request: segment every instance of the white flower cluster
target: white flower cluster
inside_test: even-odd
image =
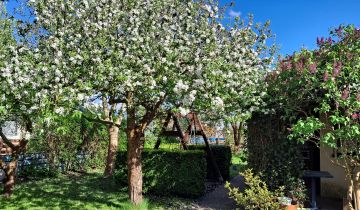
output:
[[[184,114],[195,103],[198,109],[220,110],[222,113],[243,111],[245,107],[259,107],[262,103],[262,83],[264,64],[259,54],[265,51],[263,38],[267,30],[256,30],[251,27],[252,21],[247,25],[236,24],[231,30],[225,29],[217,19],[219,7],[215,4],[206,4],[196,1],[166,0],[137,1],[127,0],[67,0],[33,0],[28,3],[33,6],[39,28],[46,28],[45,38],[41,39],[35,49],[29,49],[11,44],[6,48],[1,46],[0,76],[3,85],[1,106],[15,107],[15,100],[8,104],[9,98],[24,102],[25,111],[30,112],[44,107],[46,99],[56,96],[56,101],[69,102],[66,104],[83,103],[90,95],[101,93],[119,98],[127,98],[130,92],[134,98],[131,103],[140,104],[146,103],[155,104],[160,98],[167,97],[165,103],[174,106],[181,100],[183,106],[180,111]],[[66,113],[66,108],[62,107],[55,110],[59,114]],[[251,112],[257,108],[251,108]]]

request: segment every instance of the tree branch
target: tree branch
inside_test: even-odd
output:
[[[87,120],[92,122],[96,122],[107,125],[114,126],[121,128],[121,124],[119,124],[115,122],[110,121],[101,119],[99,118],[91,118],[84,115],[82,116]]]
[[[127,100],[126,99],[112,98],[109,100],[109,104],[111,105],[114,104],[123,103],[127,103]]]
[[[163,102],[165,101],[166,95],[163,96],[163,97],[159,99],[159,100],[152,108],[148,109],[147,110],[145,114],[140,121],[140,126],[139,128],[141,132],[145,132],[144,131],[149,123],[153,120],[155,116],[158,111],[158,110]]]
[[[13,150],[17,149],[16,148],[14,144],[5,136],[2,130],[2,128],[0,128],[0,136],[3,142]]]

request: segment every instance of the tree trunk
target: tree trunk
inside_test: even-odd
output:
[[[356,210],[360,210],[360,170],[358,170],[360,169],[356,170],[353,182],[354,190],[354,194],[353,198],[355,206],[355,208]]]
[[[10,163],[9,162],[5,168],[6,178],[4,182],[4,196],[7,198],[9,198],[12,194],[14,190],[15,184],[16,175],[17,161],[18,163],[17,157],[12,157],[12,159]]]
[[[119,129],[117,126],[113,125],[112,125],[110,126],[109,127],[109,142],[108,149],[107,160],[104,174],[106,178],[107,177],[111,176],[113,173],[115,165],[116,156],[118,149],[118,139]]]
[[[137,205],[141,204],[143,199],[142,196],[142,182],[143,184],[142,171],[141,156],[142,150],[141,141],[137,134],[130,136],[128,146],[128,173],[129,191],[129,195],[131,202]]]
[[[353,203],[352,205],[353,197],[353,187],[354,189],[353,181],[351,177],[349,177],[348,184],[348,188],[346,200],[346,210],[354,210]]]
[[[127,126],[126,130],[128,142],[127,149],[127,154],[128,178],[129,198],[133,204],[138,205],[143,202],[142,189],[143,178],[142,175],[142,166],[141,161],[144,139],[144,131],[154,118],[165,98],[161,98],[152,108],[147,109],[145,114],[140,121],[136,124],[136,111],[135,107],[133,103],[133,95],[129,92],[127,95]]]
[[[161,139],[159,136],[154,147],[154,149],[159,149],[161,143]]]
[[[240,145],[239,130],[239,125],[238,127],[236,123],[235,122],[232,126],[233,130],[234,146],[236,152],[240,149]]]
[[[240,147],[244,146],[245,142],[245,132],[244,123],[240,123],[239,126],[238,137],[239,147]]]
[[[50,166],[52,170],[56,170],[56,162],[57,152],[56,143],[54,138],[55,137],[50,134],[47,135],[48,151],[48,158]]]
[[[135,110],[129,109],[128,113],[127,128],[127,140],[128,138],[127,155],[128,177],[129,197],[132,203],[136,205],[141,204],[143,200],[142,193],[142,182],[143,184],[142,171],[141,157],[142,151],[142,143],[141,139],[142,135],[141,131],[137,128],[135,120]]]
[[[14,190],[16,178],[16,172],[19,154],[24,153],[26,148],[27,142],[26,140],[20,140],[18,144],[14,145],[12,142],[7,139],[5,135],[1,132],[0,131],[1,138],[5,141],[6,145],[10,147],[11,149],[11,153],[12,157],[11,162],[6,165],[4,169],[6,176],[4,183],[4,190],[3,192],[5,197],[7,197],[7,198],[11,196]]]

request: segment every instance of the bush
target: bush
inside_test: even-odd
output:
[[[215,157],[216,162],[219,168],[221,174],[224,179],[224,180],[228,180],[230,177],[230,169],[232,156],[231,149],[229,146],[223,145],[211,145],[211,149]],[[218,177],[216,175],[215,171],[208,155],[206,156],[207,164],[207,179],[209,179],[216,180]],[[189,150],[204,150],[206,149],[205,145],[189,145]]]
[[[160,195],[166,195],[171,194],[186,197],[198,197],[203,195],[205,191],[206,164],[205,153],[202,151],[182,151],[154,150],[148,150],[144,149],[142,157],[143,183],[143,193],[150,193]],[[117,182],[124,185],[127,185],[127,176],[126,155],[126,151],[119,151],[116,163],[116,169],[114,173],[114,177]]]
[[[34,178],[36,179],[50,177],[58,177],[60,174],[60,170],[53,169],[50,167],[37,167],[33,165],[28,166],[24,167],[20,170],[18,176],[24,178]]]
[[[243,207],[247,210],[255,210],[260,209],[277,210],[282,208],[277,198],[283,196],[283,188],[281,187],[273,192],[269,190],[265,182],[260,179],[260,177],[253,174],[252,170],[248,169],[243,173],[239,173],[244,177],[245,181],[245,188],[244,192],[240,192],[238,188],[231,188],[229,182],[226,183],[226,188],[229,189],[229,196],[235,200],[237,204]]]

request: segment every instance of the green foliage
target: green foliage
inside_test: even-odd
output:
[[[283,197],[283,186],[273,192],[269,190],[265,182],[261,180],[259,176],[254,175],[254,174],[250,168],[244,172],[240,174],[244,177],[245,181],[245,188],[244,192],[240,192],[239,188],[232,188],[228,181],[225,186],[230,191],[229,196],[235,200],[237,204],[243,207],[247,210],[253,210],[257,209],[266,210],[279,210],[281,206],[278,201],[278,197]]]
[[[170,151],[161,149],[157,150],[149,150],[145,149],[142,154],[143,178],[143,189],[144,193],[147,193],[161,195],[166,195],[171,194],[186,197],[198,197],[204,194],[205,190],[206,164],[205,155],[203,151],[186,151],[176,150]],[[121,150],[118,154],[116,164],[116,169],[114,175],[116,182],[126,186],[127,182],[126,152]]]
[[[248,156],[248,151],[246,149],[242,149],[240,152],[233,154],[232,155],[232,161],[231,159],[232,164],[238,164],[245,165],[247,164]]]
[[[227,180],[230,178],[230,172],[231,160],[232,156],[231,149],[229,146],[223,145],[210,145],[211,149],[213,153],[221,174],[224,179]],[[210,158],[207,154],[206,158],[207,164],[207,179],[214,179],[214,180],[218,178],[212,165],[210,159]],[[205,145],[189,145],[189,150],[204,150],[205,152],[206,148]]]
[[[53,168],[62,164],[65,166],[65,170],[85,170],[91,168],[103,168],[105,164],[105,158],[107,154],[107,146],[108,132],[105,126],[96,123],[90,122],[80,116],[76,112],[72,115],[67,115],[61,116],[53,113],[49,113],[36,123],[33,139],[28,143],[28,152],[47,152],[49,161]]]
[[[297,140],[302,142],[303,143],[307,140],[311,138],[314,134],[314,133],[322,128],[324,128],[325,124],[323,123],[318,119],[314,117],[308,117],[305,121],[300,119],[293,127],[292,129],[293,133],[289,135],[289,138],[292,139],[297,139]],[[296,134],[300,133],[303,135],[298,135]]]

